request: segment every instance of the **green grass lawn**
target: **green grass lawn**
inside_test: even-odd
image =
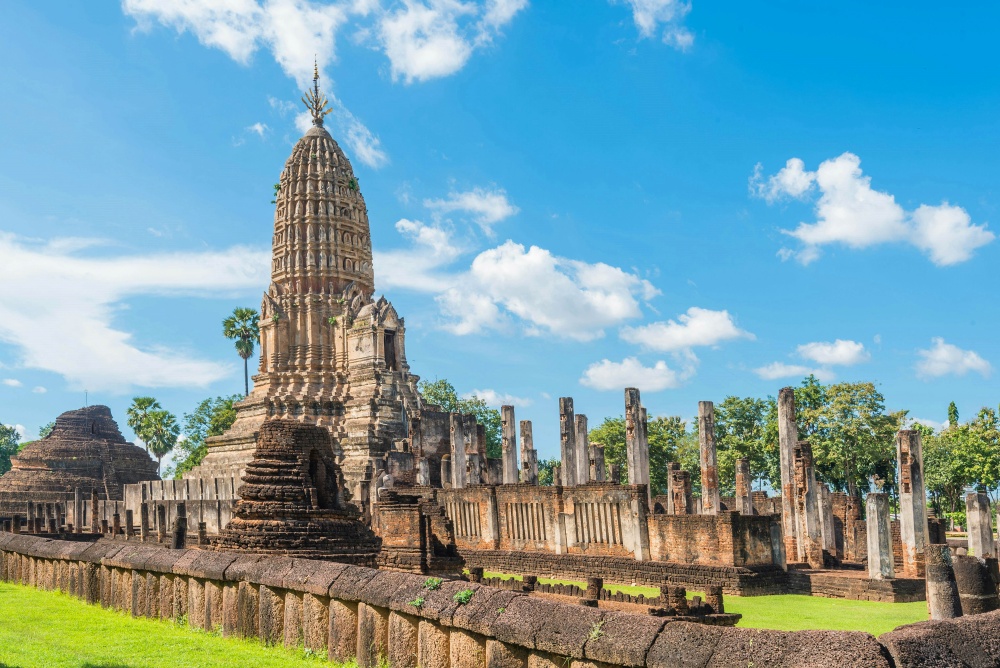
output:
[[[900,603],[884,603],[794,595],[776,595],[751,597],[725,596],[724,601],[726,612],[743,614],[739,627],[784,630],[825,630],[864,631],[877,636],[901,625],[928,620],[926,602]],[[651,587],[619,585],[606,583],[605,587],[613,592],[620,591],[630,595],[659,596],[659,589]],[[584,581],[539,578],[540,582],[548,584],[572,584],[585,587]],[[522,577],[490,572],[485,576],[522,579]],[[688,596],[701,595],[701,591],[689,591]]]
[[[103,609],[58,592],[40,591],[29,587],[0,582],[0,667],[21,668],[126,668],[172,666],[195,667],[315,667],[328,664],[323,657],[310,657],[302,650],[287,650],[281,647],[266,647],[257,641],[229,638],[166,621],[133,618],[126,613]]]

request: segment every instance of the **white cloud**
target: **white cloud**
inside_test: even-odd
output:
[[[922,205],[912,212],[905,211],[889,193],[873,190],[870,177],[862,174],[859,156],[846,152],[838,157],[824,161],[815,172],[806,171],[801,160],[793,158],[775,175],[765,180],[758,165],[751,180],[751,193],[772,203],[784,196],[802,197],[810,192],[814,184],[821,193],[815,208],[817,221],[813,223],[802,222],[795,229],[783,231],[804,244],[799,250],[784,249],[778,254],[784,259],[794,257],[804,265],[818,259],[822,247],[831,244],[842,244],[855,250],[885,243],[908,243],[927,253],[934,264],[945,266],[968,260],[976,249],[991,242],[995,236],[985,225],[973,225],[967,211],[945,202],[938,206]]]
[[[866,351],[863,344],[855,341],[838,339],[833,342],[813,342],[798,346],[797,351],[799,355],[805,359],[811,360],[822,365],[838,365],[849,366],[869,361],[871,357],[870,353]]]
[[[931,349],[918,350],[919,361],[916,366],[916,370],[918,377],[926,379],[939,377],[947,375],[964,376],[970,371],[978,373],[985,378],[990,376],[992,369],[991,364],[977,353],[970,350],[964,350],[954,345],[946,343],[942,337],[933,337]]]
[[[39,394],[43,394],[47,392],[46,388],[42,386],[37,386],[32,389],[33,394],[34,393]]]
[[[481,252],[473,261],[469,273],[461,278],[461,288],[452,288],[438,298],[441,308],[454,320],[450,328],[454,333],[465,334],[499,326],[503,320],[500,308],[525,322],[525,332],[533,335],[543,333],[581,341],[592,340],[603,336],[605,328],[640,316],[639,299],[649,299],[659,293],[649,282],[619,268],[602,263],[589,263],[559,257],[535,245],[526,250],[524,246],[509,240],[498,247]]]
[[[487,234],[492,235],[492,226],[497,223],[518,213],[519,209],[508,200],[506,192],[501,188],[485,189],[477,187],[470,191],[460,192],[451,192],[446,199],[424,199],[424,207],[445,214],[457,211],[470,214],[472,218]]]
[[[636,327],[623,327],[620,333],[621,338],[630,343],[641,345],[646,348],[659,351],[671,351],[688,350],[694,347],[713,346],[725,341],[739,338],[754,339],[754,335],[737,327],[731,315],[725,310],[717,311],[691,306],[686,313],[679,316],[677,321],[655,322]]]
[[[459,71],[466,63],[476,48],[488,44],[527,4],[527,0],[488,0],[483,4],[456,0],[404,0],[393,9],[384,13],[379,20],[378,35],[385,53],[390,60],[392,77],[409,83],[447,76]]]
[[[269,131],[269,127],[265,124],[261,122],[258,122],[246,128],[247,131],[256,134],[260,137],[262,137]]]
[[[78,251],[86,245],[56,240],[46,245],[28,243],[10,234],[0,234],[0,283],[32,286],[30,291],[12,290],[0,291],[0,339],[18,348],[21,366],[60,373],[72,387],[123,393],[134,387],[201,387],[229,375],[232,366],[203,359],[194,354],[134,340],[131,334],[113,326],[115,313],[129,297],[157,295],[179,295],[212,296],[255,293],[267,284],[270,252],[238,247],[220,251],[111,256],[105,255],[83,256]]]
[[[444,272],[444,268],[458,258],[464,250],[452,239],[452,232],[438,225],[429,225],[419,221],[400,219],[395,226],[396,230],[411,241],[411,248],[373,252],[375,266],[378,273],[379,285],[383,288],[398,288],[429,292],[443,292],[454,284],[454,277]]]
[[[801,365],[788,364],[781,362],[775,362],[770,364],[754,369],[754,373],[764,380],[772,380],[793,377],[804,377],[811,374],[821,381],[826,382],[833,379],[833,373],[829,369],[813,368]]]
[[[662,41],[681,50],[686,50],[693,44],[694,38],[693,34],[681,24],[682,20],[691,9],[690,3],[679,0],[611,0],[613,4],[626,4],[631,8],[634,22],[641,36],[645,38],[653,38],[662,29]]]
[[[22,382],[16,379],[10,378],[5,378],[7,379],[0,380],[0,384],[10,387],[14,387],[14,388],[22,386]]]
[[[675,388],[679,386],[693,375],[696,369],[697,360],[689,359],[680,371],[670,368],[665,361],[659,360],[651,367],[644,366],[636,357],[629,357],[620,362],[613,362],[608,359],[592,364],[585,370],[579,382],[583,385],[598,390],[621,390],[626,387],[635,387],[646,392],[652,392]]]
[[[4,426],[9,428],[13,428],[18,435],[21,442],[25,441],[26,435],[26,429],[24,425],[18,424],[4,424]]]
[[[507,393],[501,393],[491,389],[474,389],[473,391],[462,395],[462,399],[468,399],[474,397],[481,399],[488,405],[497,408],[504,405],[509,405],[517,407],[525,407],[529,406],[534,402],[529,398],[518,397]]]

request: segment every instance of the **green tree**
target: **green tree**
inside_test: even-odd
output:
[[[178,441],[176,448],[179,452],[179,461],[173,469],[168,469],[165,476],[180,479],[184,473],[199,465],[207,454],[206,438],[221,435],[231,427],[236,417],[236,411],[232,404],[241,399],[241,394],[227,397],[208,398],[199,403],[193,412],[184,415],[182,430],[185,439]]]
[[[665,493],[667,486],[667,463],[672,461],[680,463],[682,468],[692,473],[693,487],[700,479],[697,436],[687,432],[685,423],[678,417],[661,417],[647,419],[650,465],[650,484],[653,495]],[[627,450],[625,432],[625,418],[620,416],[613,418],[605,418],[601,424],[589,431],[589,439],[591,443],[599,443],[605,445],[605,460],[608,465],[614,464],[620,467],[623,481],[628,479]]]
[[[959,423],[959,412],[956,404],[953,400],[949,405],[947,410],[948,416],[949,426],[953,426],[957,427]]]
[[[41,427],[38,438],[43,439],[47,437],[53,431],[55,426],[55,422],[53,421],[48,423]]]
[[[148,414],[148,418],[144,426],[144,431],[148,437],[147,444],[151,452],[157,459],[160,472],[162,472],[162,460],[176,445],[180,432],[180,428],[174,415],[165,410],[153,410]]]
[[[499,410],[489,407],[484,400],[473,394],[466,398],[460,398],[452,384],[444,378],[433,381],[421,381],[418,386],[418,390],[424,402],[440,407],[444,411],[475,415],[478,424],[484,425],[486,438],[486,449],[488,458],[498,458],[502,456],[501,439],[502,420]]]
[[[139,439],[144,443],[147,453],[151,451],[148,441],[148,435],[145,431],[149,424],[151,413],[163,408],[155,398],[147,396],[141,396],[139,397],[134,397],[132,403],[126,412],[127,423]]]
[[[0,424],[0,476],[11,470],[11,457],[18,453],[20,436],[14,427],[6,425]]]
[[[1000,425],[996,411],[991,408],[983,407],[975,419],[955,430],[954,436],[958,444],[958,458],[968,483],[993,494],[1000,481]]]
[[[244,361],[245,389],[245,395],[249,395],[249,381],[248,360],[253,356],[255,345],[259,338],[259,312],[252,308],[239,307],[233,310],[233,314],[223,320],[223,334],[227,338],[235,341],[235,347],[238,354]]]
[[[933,429],[919,424],[915,424],[911,427],[921,432],[925,486],[930,497],[932,506],[941,517],[946,513],[955,513],[961,509],[963,492],[968,483],[965,471],[958,453],[957,441],[954,437],[958,427],[950,425],[940,433],[934,433]]]
[[[720,487],[724,495],[735,493],[735,471],[737,459],[748,458],[750,462],[751,479],[770,480],[771,470],[779,471],[779,464],[771,461],[777,454],[777,448],[768,448],[767,423],[773,399],[743,398],[731,396],[715,407],[715,422],[718,457]]]
[[[560,465],[560,460],[553,458],[540,460],[538,463],[538,484],[542,486],[552,486],[554,473],[553,472],[553,467]]]

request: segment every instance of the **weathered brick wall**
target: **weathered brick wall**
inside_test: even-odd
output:
[[[731,566],[768,566],[773,564],[770,539],[771,516],[742,516],[738,513],[725,511],[715,515],[654,515],[649,518],[650,554],[653,560],[689,564]]]
[[[884,668],[933,664],[893,662],[883,646],[869,634],[819,631],[789,632],[699,625],[675,620],[561,603],[457,580],[444,582],[436,590],[426,590],[424,577],[335,563],[234,553],[175,550],[122,542],[73,543],[4,533],[0,537],[0,578],[44,589],[59,590],[106,607],[129,611],[135,616],[174,620],[184,615],[192,627],[222,630],[224,635],[260,638],[266,642],[305,647],[341,662],[356,656],[359,668],[374,668],[382,661],[395,668],[597,668],[604,665],[662,668],[678,666],[823,666]],[[942,630],[965,630],[963,656],[977,655],[977,665],[995,665],[1000,658],[1000,615],[992,613],[940,626],[915,625],[894,631],[887,646],[894,656],[909,657],[916,651],[927,653],[913,638],[928,636],[948,648],[956,645]],[[470,599],[463,605],[454,600],[455,593],[470,589]]]

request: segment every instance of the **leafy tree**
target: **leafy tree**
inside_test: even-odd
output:
[[[800,387],[794,389],[794,393],[796,412],[796,419],[799,439],[808,439],[821,431],[822,427],[822,414],[828,402],[827,395],[827,386],[823,385],[812,373],[803,379]],[[775,411],[775,420],[777,415]]]
[[[184,473],[199,465],[207,454],[206,438],[221,435],[231,427],[236,417],[236,411],[232,404],[241,399],[240,394],[227,397],[208,398],[199,403],[193,412],[184,415],[182,431],[185,439],[179,440],[176,447],[183,457],[175,468],[166,472],[167,477],[181,478]]]
[[[723,495],[735,493],[735,471],[737,460],[741,458],[749,458],[751,477],[762,481],[770,479],[771,470],[778,471],[781,463],[772,461],[778,454],[777,448],[769,448],[767,436],[768,417],[772,409],[773,399],[743,398],[731,396],[715,407],[715,422],[720,485]]]
[[[538,461],[538,484],[544,486],[552,486],[554,473],[553,472],[553,467],[560,465],[560,459],[551,458],[550,459],[546,459]]]
[[[682,468],[692,473],[693,487],[700,479],[700,469],[697,436],[687,432],[685,422],[678,417],[660,417],[647,419],[650,456],[650,484],[653,495],[666,493],[667,483],[667,463],[673,461],[681,463]],[[615,464],[620,467],[623,480],[627,480],[627,450],[625,432],[625,418],[620,416],[613,418],[607,418],[598,426],[590,430],[589,439],[591,443],[599,443],[605,445],[605,459],[608,465]]]
[[[180,433],[180,429],[175,416],[168,411],[160,409],[151,411],[146,422],[143,426],[144,431],[148,439],[144,439],[153,455],[157,458],[159,468],[162,473],[162,458],[172,450],[176,444]]]
[[[248,360],[253,356],[255,345],[259,338],[259,312],[253,308],[237,307],[232,314],[223,321],[223,335],[227,338],[235,341],[235,347],[239,355],[244,360],[245,390],[245,395],[249,395],[249,383]]]
[[[993,491],[1000,483],[1000,425],[996,411],[991,408],[983,407],[976,418],[969,423],[958,427],[953,434],[958,444],[958,458],[968,483],[982,489]]]
[[[453,385],[446,378],[433,381],[420,381],[418,390],[424,402],[438,406],[445,411],[474,415],[478,423],[485,427],[487,457],[492,458],[502,457],[501,436],[502,420],[499,410],[489,407],[484,400],[475,395],[463,399],[459,397]]]
[[[956,404],[953,400],[948,407],[948,418],[949,426],[957,427],[959,423],[959,412]]]
[[[38,439],[43,439],[47,437],[54,429],[55,425],[54,421],[45,424],[40,430]]]
[[[11,470],[11,457],[18,453],[20,436],[14,427],[6,425],[0,424],[0,476]]]
[[[959,457],[956,437],[957,427],[950,426],[937,435],[931,428],[915,423],[911,428],[921,431],[925,486],[930,496],[932,506],[941,517],[946,513],[955,513],[962,508],[962,499],[964,490],[968,483],[965,470]]]
[[[134,397],[132,403],[126,412],[127,423],[139,439],[144,443],[147,453],[150,451],[147,435],[145,431],[149,423],[151,413],[163,408],[155,398],[147,396],[141,396],[139,397]]]

